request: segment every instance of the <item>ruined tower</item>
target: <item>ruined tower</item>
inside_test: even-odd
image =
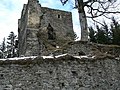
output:
[[[36,55],[43,54],[44,56],[45,52],[47,52],[51,50],[51,48],[54,49],[58,46],[61,47],[67,42],[75,40],[74,39],[74,35],[72,21],[72,16],[71,12],[64,11],[60,10],[51,9],[46,7],[41,7],[38,0],[28,0],[28,3],[26,4],[24,4],[23,9],[21,14],[21,18],[18,21],[18,31],[19,49],[19,56],[23,55],[26,56]]]

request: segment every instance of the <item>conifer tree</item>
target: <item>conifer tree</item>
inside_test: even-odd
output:
[[[13,33],[15,32],[10,32],[10,33],[7,39],[7,56],[8,58],[13,57],[17,56],[16,55],[16,54],[15,51],[16,53],[15,46],[15,41],[17,36]]]
[[[116,21],[114,17],[112,19],[111,29],[112,33],[112,43],[115,44],[120,45],[120,24]]]
[[[90,42],[96,42],[96,34],[95,36],[96,33],[92,27],[90,27],[89,30],[89,34]]]
[[[105,31],[101,29],[103,28],[100,28],[97,24],[96,29],[97,27],[97,32],[96,37],[97,43],[104,44],[106,44],[106,40]]]
[[[80,25],[81,29],[81,40],[83,41],[87,41],[88,37],[87,27],[88,28],[87,22],[87,18],[89,18],[93,20],[93,21],[102,25],[104,24],[100,22],[99,23],[98,19],[95,19],[102,16],[106,18],[110,18],[108,14],[113,13],[111,14],[115,14],[120,13],[117,9],[117,6],[119,6],[119,5],[120,4],[116,5],[117,4],[116,2],[119,0],[74,0],[75,4],[75,8],[79,9],[78,10],[79,16]],[[67,3],[67,2],[71,0],[60,0],[63,5]],[[115,4],[116,6],[115,8],[114,6]],[[114,7],[114,11],[113,9]]]
[[[98,25],[96,26],[97,30],[97,31],[98,32],[94,33],[95,32],[93,28],[88,29],[90,30],[90,35],[89,33],[90,40],[91,42],[95,42],[94,39],[96,39],[96,42],[102,44],[109,44],[120,45],[120,24],[116,21],[114,17],[112,19],[111,27],[108,28],[108,26],[104,21],[104,25],[100,27]]]
[[[6,48],[5,39],[4,37],[2,44],[0,46],[0,58],[5,58],[6,54]]]

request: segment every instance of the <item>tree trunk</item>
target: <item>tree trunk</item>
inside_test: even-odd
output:
[[[78,0],[78,8],[79,18],[81,30],[81,41],[88,41],[88,29],[86,15],[84,9],[84,5],[83,0]]]

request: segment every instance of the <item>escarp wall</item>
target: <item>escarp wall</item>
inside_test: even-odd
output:
[[[71,56],[65,56],[55,59],[47,59],[39,58],[22,60],[12,60],[0,61],[0,90],[120,90],[120,61],[119,59],[109,58],[111,57],[97,58],[92,59],[86,58],[78,59]]]

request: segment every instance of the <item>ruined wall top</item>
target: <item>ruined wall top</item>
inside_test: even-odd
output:
[[[39,0],[28,0],[28,3],[32,2],[36,2],[39,3]]]
[[[48,49],[51,53],[52,51],[52,50],[56,49],[56,46],[60,46],[63,47],[66,42],[73,41],[74,39],[74,35],[72,21],[72,16],[71,12],[64,11],[56,9],[53,9],[45,7],[41,7],[41,5],[38,0],[28,0],[28,2],[23,8],[22,14],[20,19],[19,20],[19,43],[19,55],[30,56],[34,55],[38,55],[40,51],[43,55],[49,54]],[[49,23],[51,25],[52,29],[49,29],[48,27]],[[41,45],[42,46],[42,50],[41,47]],[[42,41],[42,45],[41,44]]]

